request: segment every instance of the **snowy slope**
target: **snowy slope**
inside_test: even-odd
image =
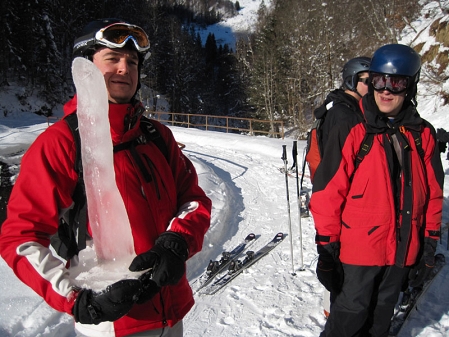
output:
[[[188,145],[184,151],[197,167],[201,184],[213,202],[212,226],[206,236],[203,251],[188,262],[188,278],[193,281],[205,268],[209,259],[218,258],[222,251],[233,247],[250,232],[262,235],[252,248],[257,249],[278,232],[289,233],[285,183],[284,176],[278,172],[282,164],[282,145],[288,145],[290,164],[292,139],[279,140],[262,137],[253,137],[172,127],[177,140]],[[266,257],[232,281],[226,288],[212,296],[196,295],[196,305],[185,319],[185,336],[318,336],[325,322],[322,312],[322,288],[316,278],[315,271],[316,254],[314,244],[314,232],[312,218],[302,220],[305,271],[299,271],[300,257],[295,178],[289,178],[294,251],[293,259],[297,275],[292,277],[289,237]],[[75,336],[70,317],[53,311],[29,289],[17,280],[10,269],[0,259],[0,285],[1,289],[0,314],[0,336]],[[449,295],[447,291],[428,295],[438,299],[437,303],[419,312],[418,319],[410,326],[414,331],[411,335],[404,332],[403,336],[446,336],[449,331]],[[8,143],[8,138],[18,133],[38,134],[46,124],[38,124],[28,127],[2,128],[5,132],[1,133],[0,160],[10,152],[3,142]],[[442,285],[448,276],[449,268],[444,268],[441,278],[435,285]],[[446,230],[444,244],[438,248],[449,258],[446,248]],[[448,221],[448,205],[445,201],[444,222]],[[449,173],[448,161],[444,160],[445,170]],[[299,152],[305,146],[304,142],[299,142]],[[449,195],[448,180],[444,194]]]
[[[204,44],[209,33],[213,33],[217,44],[220,45],[228,44],[231,49],[235,51],[236,39],[245,37],[247,33],[252,32],[257,20],[257,12],[263,0],[239,0],[241,9],[235,17],[227,18],[216,24],[208,26],[207,28],[197,30]],[[265,5],[269,7],[271,3],[271,0],[264,0]]]

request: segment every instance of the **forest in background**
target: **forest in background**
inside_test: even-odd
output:
[[[212,34],[203,44],[195,28],[218,22],[222,17],[235,15],[239,9],[239,1],[221,0],[123,0],[84,1],[42,0],[22,1],[0,0],[1,7],[0,42],[3,47],[0,51],[0,91],[11,83],[20,83],[24,88],[22,99],[37,93],[48,103],[39,112],[50,115],[56,106],[66,101],[75,92],[71,76],[72,46],[75,38],[85,24],[97,17],[118,17],[141,26],[148,32],[151,43],[151,57],[144,63],[142,84],[149,88],[141,98],[144,103],[150,101],[156,92],[166,98],[172,112],[250,117],[272,120],[282,120],[304,134],[312,122],[311,113],[330,90],[339,86],[342,65],[354,56],[369,56],[383,44],[397,42],[401,30],[419,14],[422,2],[403,0],[366,0],[362,1],[330,0],[271,0],[260,4],[258,21],[253,33],[242,37],[237,41],[235,50],[217,44]]]

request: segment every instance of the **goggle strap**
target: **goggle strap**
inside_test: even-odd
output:
[[[73,49],[76,50],[84,46],[94,46],[96,43],[96,39],[91,37],[91,33],[87,35],[83,36],[78,39],[75,41]]]

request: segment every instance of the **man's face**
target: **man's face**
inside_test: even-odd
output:
[[[358,74],[359,78],[359,80],[356,87],[357,91],[362,97],[366,95],[368,91],[368,83],[366,83],[366,84],[360,81],[360,80],[369,78],[369,73],[367,72],[363,72]]]
[[[111,49],[106,47],[97,50],[93,57],[93,62],[99,69],[102,73],[104,77],[108,93],[108,98],[111,103],[129,103],[136,91],[138,83],[138,63],[139,61],[137,52],[129,49]]]
[[[378,107],[381,112],[388,116],[393,116],[397,115],[400,111],[404,102],[406,93],[404,92],[397,94],[393,94],[386,90],[379,91],[374,91],[374,95],[375,101]]]

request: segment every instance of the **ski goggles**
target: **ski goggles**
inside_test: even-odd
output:
[[[374,90],[379,91],[387,90],[391,93],[396,94],[404,92],[408,87],[409,78],[405,76],[380,74],[374,73],[372,76],[372,80],[371,82],[374,88]]]
[[[360,78],[359,77],[358,82],[364,83],[362,84],[368,85],[369,83],[369,77],[365,77],[364,78]]]
[[[141,27],[125,23],[115,23],[99,30],[95,35],[96,43],[103,45],[109,48],[122,48],[131,40],[134,44],[138,52],[145,52],[150,48],[150,44],[148,36],[145,32]]]

